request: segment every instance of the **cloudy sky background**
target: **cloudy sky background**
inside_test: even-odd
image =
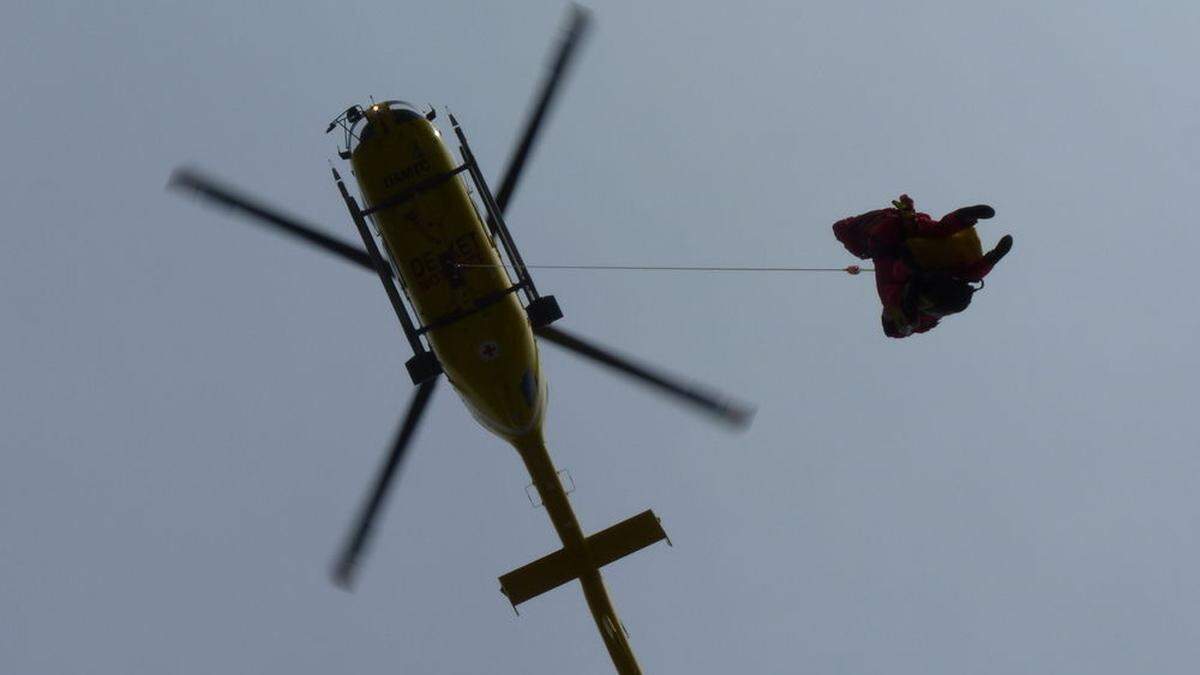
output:
[[[1200,331],[1192,266],[1200,241],[1190,202],[1198,192],[1200,7],[1193,3],[800,2],[676,2],[596,2],[594,30],[513,203],[509,222],[530,264],[848,265],[828,224],[908,192],[931,214],[986,201],[999,213],[980,230],[987,245],[1009,232],[1017,243],[968,312],[924,336],[898,342],[883,338],[869,276],[539,272],[538,287],[559,297],[571,328],[758,404],[754,427],[735,435],[548,346],[542,351],[552,396],[547,432],[552,454],[579,487],[571,498],[590,532],[652,506],[673,539],[606,568],[609,589],[647,673],[1191,673],[1200,659],[1200,444],[1193,418]],[[333,588],[326,571],[412,391],[402,366],[408,354],[385,298],[372,276],[162,188],[177,164],[199,165],[349,239],[354,234],[327,173],[334,141],[320,132],[338,111],[371,95],[451,107],[491,176],[498,174],[562,24],[562,2],[509,3],[9,3],[0,29],[3,147],[0,244],[0,668],[4,673],[611,673],[611,666],[576,586],[531,601],[514,617],[495,577],[558,547],[550,524],[522,493],[529,480],[514,452],[479,428],[449,390],[438,391],[354,595]]]

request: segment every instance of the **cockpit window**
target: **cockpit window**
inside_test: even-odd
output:
[[[380,102],[372,101],[369,107],[357,105],[351,106],[330,124],[326,132],[331,131],[340,125],[345,134],[344,142],[339,148],[339,153],[346,159],[356,151],[359,144],[372,139],[376,136],[387,134],[393,125],[399,125],[427,116],[417,111],[411,104],[396,99]],[[428,117],[432,119],[432,109]]]
[[[392,118],[395,123],[402,123],[414,119],[420,119],[422,116],[415,111],[407,108],[392,109]]]

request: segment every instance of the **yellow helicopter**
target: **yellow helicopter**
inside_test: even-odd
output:
[[[539,364],[536,336],[625,374],[737,427],[749,423],[751,410],[552,326],[563,315],[553,295],[540,295],[521,257],[503,215],[552,102],[590,20],[586,11],[574,6],[565,35],[496,192],[491,192],[457,120],[449,116],[460,160],[444,145],[433,110],[423,113],[398,100],[350,107],[331,122],[326,132],[341,130],[340,158],[349,161],[364,203],[362,208],[334,168],[333,178],[361,238],[363,249],[344,242],[192,169],[176,170],[170,184],[239,211],[268,226],[299,238],[378,274],[414,354],[405,366],[418,390],[334,569],[334,581],[349,588],[382,504],[402,462],[411,437],[442,374],[453,385],[478,422],[515,447],[562,543],[561,549],[500,577],[501,589],[515,609],[518,604],[577,578],[603,641],[619,674],[630,675],[640,671],[601,577],[600,567],[668,537],[650,509],[588,537],[582,531],[544,441],[542,426],[546,405],[546,383]],[[378,247],[371,225],[384,244]]]

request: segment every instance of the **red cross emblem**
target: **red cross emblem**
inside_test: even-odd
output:
[[[489,361],[495,359],[499,354],[499,346],[494,341],[489,341],[481,344],[479,348],[479,353],[482,358]]]

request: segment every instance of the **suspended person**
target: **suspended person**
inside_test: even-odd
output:
[[[883,306],[882,325],[886,335],[897,338],[931,330],[942,317],[965,310],[974,292],[982,287],[982,280],[1012,247],[1012,237],[1006,234],[992,250],[984,254],[975,226],[977,220],[992,218],[996,212],[988,205],[979,205],[961,208],[936,221],[927,214],[916,212],[911,197],[902,194],[889,208],[876,210],[838,221],[833,226],[835,236],[854,256],[874,261],[877,289]]]

